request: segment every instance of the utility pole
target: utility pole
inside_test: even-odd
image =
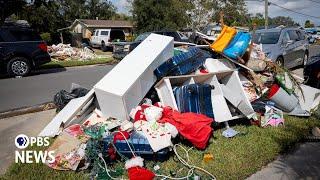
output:
[[[268,0],[265,0],[265,29],[268,29]]]

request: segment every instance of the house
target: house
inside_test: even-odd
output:
[[[132,35],[133,30],[133,26],[131,22],[130,21],[114,20],[104,20],[80,19],[76,19],[69,27],[58,29],[58,33],[59,31],[61,35],[61,40],[63,43],[62,32],[68,30],[73,35],[72,39],[73,43],[75,46],[79,46],[79,43],[84,39],[90,39],[95,29],[121,29],[125,31],[126,37],[128,37]]]

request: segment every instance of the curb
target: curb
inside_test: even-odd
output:
[[[38,69],[33,72],[36,72],[42,73],[44,72],[57,71],[65,69],[72,69],[83,68],[90,67],[101,66],[114,65],[118,63],[119,62],[113,61],[112,62],[104,63],[100,63],[88,65],[71,66],[67,67],[51,68],[45,69],[47,68],[42,69]]]
[[[57,107],[51,102],[47,102],[49,103],[45,103],[38,105],[27,107],[20,108],[16,109],[14,109],[4,112],[0,112],[0,119],[2,119],[25,114],[38,112],[53,109]]]

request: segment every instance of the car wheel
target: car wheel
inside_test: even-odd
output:
[[[31,68],[30,64],[28,60],[29,59],[27,59],[23,57],[15,57],[10,60],[7,65],[7,72],[8,72],[10,76],[25,76],[30,72]]]
[[[104,42],[101,42],[101,49],[103,52],[107,51],[107,48]]]
[[[307,66],[306,65],[308,61],[308,54],[309,53],[305,52],[303,60],[303,66]]]
[[[276,62],[280,67],[284,67],[284,61],[283,56],[282,58],[281,56],[277,58]]]

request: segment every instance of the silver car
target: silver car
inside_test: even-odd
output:
[[[309,44],[306,35],[304,31],[297,28],[271,28],[273,29],[261,30],[257,30],[253,39],[254,43],[258,44],[262,44],[263,51],[266,53],[267,57],[278,63],[278,64],[287,68],[292,68],[296,66],[304,65],[307,63],[309,55]]]

